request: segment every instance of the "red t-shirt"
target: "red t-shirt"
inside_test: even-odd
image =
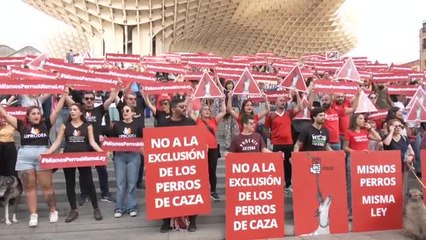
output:
[[[285,112],[280,116],[277,112],[272,113],[274,114],[272,121],[271,120],[271,113],[268,114],[265,121],[265,127],[270,129],[272,124],[272,128],[271,141],[273,145],[289,145],[293,144],[292,134],[291,129],[291,120],[290,115],[293,113],[289,112]]]
[[[237,121],[239,128],[240,132],[242,132],[243,128],[243,126],[241,122],[242,116],[242,114],[239,114],[237,120]],[[256,114],[254,114],[255,131],[257,129],[257,125],[259,120],[259,116]]]
[[[332,108],[330,108],[325,111],[326,117],[324,124],[324,127],[328,130],[330,139],[329,140],[330,143],[340,143],[340,139],[339,134],[340,134],[339,127],[339,116],[337,112],[337,111]]]
[[[216,149],[218,144],[216,136],[211,133],[213,132],[209,131],[209,130],[204,122],[199,118],[198,118],[196,122],[196,124],[202,127],[202,129],[205,129],[204,134],[206,136],[208,148],[211,149]],[[217,128],[218,124],[215,117],[211,118],[206,120],[205,121],[215,134],[217,133]]]
[[[341,134],[344,134],[347,129],[349,128],[350,120],[350,114],[345,114],[345,109],[351,107],[350,102],[347,100],[346,100],[340,105],[335,104],[337,103],[333,103],[332,108],[337,111],[337,112],[339,116],[339,130]]]
[[[358,132],[351,130],[347,129],[345,133],[345,141],[348,141],[349,143],[349,148],[351,148],[353,150],[358,150],[356,151],[363,150],[368,150],[369,148],[369,140],[368,135],[369,137],[369,133],[367,130],[363,129],[360,130],[360,132]]]

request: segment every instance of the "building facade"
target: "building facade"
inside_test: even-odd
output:
[[[425,20],[422,25],[422,27],[419,32],[420,48],[420,55],[419,62],[421,71],[422,70],[426,70],[426,20]]]
[[[272,52],[281,56],[297,57],[305,53],[322,53],[332,50],[337,50],[344,54],[352,49],[357,42],[350,25],[351,21],[341,9],[344,0],[225,0],[81,0],[77,1],[69,0],[24,0],[25,2],[46,13],[67,23],[85,35],[93,56],[102,56],[106,53],[130,53],[146,55],[155,55],[159,53],[176,51],[183,52],[212,52],[219,55],[226,56],[241,54],[252,54],[258,52]]]

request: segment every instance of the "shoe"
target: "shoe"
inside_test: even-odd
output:
[[[94,216],[95,220],[99,221],[103,219],[103,217],[99,208],[98,208],[94,210]]]
[[[37,227],[38,223],[38,214],[31,214],[30,216],[29,223],[29,227]]]
[[[293,194],[293,189],[291,185],[288,187],[286,187],[284,192],[286,193],[284,194],[291,195]]]
[[[145,185],[142,183],[138,184],[137,184],[136,188],[139,190],[145,189]]]
[[[101,200],[103,202],[113,203],[116,201],[110,196],[112,195],[106,195],[102,197]]]
[[[80,198],[78,200],[78,205],[81,206],[88,202],[89,201],[88,197],[80,196]]]
[[[194,222],[190,222],[189,226],[188,227],[188,231],[191,232],[195,232],[197,229],[195,221]]]
[[[171,228],[170,229],[170,224],[164,223],[163,223],[160,229],[161,234],[162,233],[166,233],[169,232]]]
[[[135,210],[131,210],[129,213],[130,216],[132,217],[136,217],[137,215],[137,211]]]
[[[216,201],[220,201],[220,197],[216,192],[212,192],[210,195],[213,200]]]
[[[69,223],[70,222],[71,222],[78,218],[78,211],[76,210],[71,210],[68,214],[65,220],[65,222]]]
[[[122,217],[122,213],[121,210],[117,210],[119,209],[115,210],[114,215],[115,218],[118,218]]]
[[[54,223],[58,222],[58,211],[54,210],[53,212],[50,212],[49,217],[49,221],[50,223]]]

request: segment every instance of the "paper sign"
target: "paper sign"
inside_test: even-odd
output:
[[[108,158],[106,152],[75,152],[71,153],[49,154],[41,154],[40,167],[42,169],[48,169],[67,168],[80,167],[101,166],[105,166],[108,162]]]
[[[143,139],[141,138],[105,138],[103,142],[102,143],[102,149],[105,151],[130,152],[140,152],[140,151],[143,146]]]

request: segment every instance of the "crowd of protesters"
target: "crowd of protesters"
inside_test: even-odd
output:
[[[62,95],[2,95],[0,111],[0,175],[19,176],[23,183],[30,215],[29,226],[34,227],[38,224],[36,188],[39,184],[50,209],[49,222],[58,222],[55,196],[52,184],[52,171],[39,169],[39,154],[49,154],[61,149],[66,152],[103,151],[100,144],[105,136],[120,137],[120,134],[140,138],[147,119],[152,112],[155,127],[199,125],[205,127],[208,146],[208,162],[211,198],[218,201],[216,170],[221,148],[218,142],[218,125],[223,124],[226,152],[282,152],[285,172],[285,192],[290,195],[293,191],[291,181],[291,153],[301,151],[345,151],[348,181],[348,194],[350,194],[350,155],[352,151],[399,150],[405,171],[413,166],[419,176],[424,125],[419,121],[406,122],[404,116],[409,100],[404,96],[387,94],[387,84],[375,84],[367,78],[359,88],[369,92],[368,98],[377,109],[388,109],[387,117],[380,120],[370,120],[368,112],[355,113],[359,102],[360,93],[349,97],[342,93],[324,94],[315,92],[312,87],[317,79],[332,79],[329,73],[325,71],[320,74],[316,72],[304,81],[308,88],[305,92],[292,89],[288,95],[270,99],[265,94],[263,101],[253,101],[245,96],[233,94],[236,82],[225,77],[215,77],[215,81],[225,95],[225,99],[196,99],[184,93],[149,95],[144,93],[139,84],[133,83],[126,86],[119,85],[110,92],[79,91],[67,88]],[[144,156],[142,152],[116,152],[113,157],[117,186],[115,201],[109,190],[106,166],[97,167],[101,192],[101,201],[115,202],[116,206],[113,216],[119,218],[126,213],[133,217],[138,215],[137,189],[143,189]],[[70,222],[78,218],[77,204],[82,206],[90,199],[96,220],[102,220],[90,167],[79,167],[79,181],[81,192],[78,200],[75,191],[75,168],[64,168],[66,189],[70,210],[65,221]],[[19,106],[28,107],[26,120],[18,120],[5,112],[7,106]],[[177,82],[186,80],[183,75],[157,71],[155,75],[159,82]],[[251,72],[274,73],[280,72],[272,64],[252,66]],[[172,219],[164,219],[160,232],[168,232],[173,226]],[[196,231],[196,216],[190,216],[188,231]],[[15,132],[19,133],[21,140],[19,151],[15,148],[14,137]],[[277,86],[259,84],[266,91]],[[423,87],[422,81],[409,83]],[[72,64],[72,53],[66,59]],[[203,69],[213,74],[213,69]],[[111,68],[122,68],[120,64]]]

